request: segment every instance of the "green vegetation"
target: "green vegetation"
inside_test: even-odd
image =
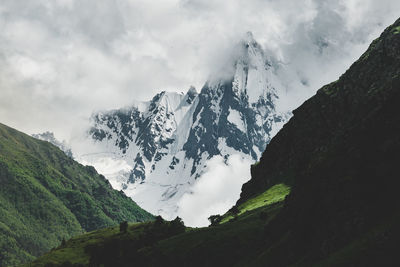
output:
[[[137,264],[141,253],[137,250],[152,246],[156,243],[161,240],[184,233],[186,229],[182,221],[179,217],[172,221],[165,221],[158,215],[155,221],[143,223],[126,224],[126,231],[122,233],[120,227],[111,227],[91,232],[72,238],[66,242],[65,246],[60,246],[31,263],[24,266],[54,266],[70,264],[77,264],[95,266],[102,264],[109,266],[121,266],[119,260],[133,258],[132,263]]]
[[[261,194],[248,200],[237,207],[236,210],[232,210],[232,209],[223,216],[221,223],[224,223],[232,219],[236,216],[255,209],[278,202],[283,201],[290,192],[290,187],[284,184],[278,184],[273,186]]]
[[[260,207],[282,201],[288,195],[290,191],[290,187],[284,184],[278,184],[273,186],[263,193],[259,195],[258,196],[248,200],[244,203],[242,204],[238,207],[239,211],[238,215],[239,215],[247,211],[253,210]]]
[[[163,263],[167,266],[248,266],[248,262],[259,254],[265,241],[264,236],[265,227],[272,221],[279,212],[283,206],[283,202],[278,202],[273,204],[264,206],[241,214],[234,219],[226,223],[206,228],[193,229],[183,234],[158,242],[152,250],[143,252],[144,262],[149,262],[154,266],[159,266]],[[268,216],[263,215],[268,214]]]
[[[219,262],[224,264],[241,262],[244,264],[260,251],[254,249],[254,245],[263,243],[263,229],[276,215],[283,205],[283,201],[291,189],[284,184],[277,184],[265,192],[243,203],[234,215],[229,212],[223,216],[218,215],[210,216],[212,227],[204,228],[185,228],[179,217],[170,222],[165,221],[158,215],[154,222],[138,223],[134,224],[123,222],[118,226],[98,230],[71,238],[64,246],[60,246],[26,266],[59,266],[68,264],[98,266],[129,266],[133,264],[139,266],[158,265],[162,264],[168,266],[176,261],[180,262],[187,261],[193,266],[202,266],[207,263],[215,263]],[[210,255],[209,250],[212,246],[214,252]],[[225,223],[220,223],[222,217]],[[225,255],[231,255],[228,260]]]
[[[398,26],[393,29],[394,34],[400,34],[400,26]]]
[[[63,238],[67,239],[83,232],[118,224],[122,221],[142,221],[151,220],[153,216],[140,208],[130,199],[121,192],[112,189],[108,181],[102,176],[97,173],[93,167],[83,166],[66,156],[61,150],[49,143],[35,139],[4,125],[0,124],[0,262],[0,266],[16,265],[33,259],[54,247],[58,246]]]
[[[283,203],[279,202],[274,204],[257,208],[242,214],[230,222],[206,228],[185,228],[179,218],[169,222],[163,220],[159,217],[153,222],[129,224],[126,233],[121,233],[119,227],[112,227],[77,236],[67,241],[65,247],[61,246],[46,254],[27,266],[60,266],[68,263],[98,266],[102,265],[107,266],[169,266],[180,265],[184,262],[191,266],[204,266],[208,264],[214,265],[218,263],[224,265],[238,263],[244,265],[251,258],[259,252],[254,246],[263,243],[262,235],[264,226],[273,219],[281,208]],[[263,217],[268,212],[268,218]],[[212,247],[212,253],[209,252]]]
[[[90,259],[89,255],[85,253],[85,248],[97,244],[102,244],[112,239],[126,238],[130,238],[132,239],[142,233],[147,223],[132,223],[128,225],[126,234],[121,234],[118,226],[110,227],[90,232],[74,237],[67,241],[65,246],[59,246],[36,260],[31,264],[27,264],[24,266],[43,266],[46,264],[60,264],[65,262],[69,262],[73,264],[79,263],[87,265]]]
[[[212,215],[207,219],[210,221],[210,225],[213,226],[217,225],[221,222],[222,218],[222,216],[220,215]]]

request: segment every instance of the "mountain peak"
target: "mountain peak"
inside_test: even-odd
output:
[[[239,154],[248,159],[257,160],[273,135],[279,130],[291,115],[275,108],[276,88],[281,86],[273,71],[267,65],[268,61],[262,48],[254,39],[253,35],[249,32],[246,37],[236,43],[232,54],[219,71],[215,71],[199,93],[192,85],[186,93],[160,92],[149,103],[149,107],[144,111],[110,116],[93,126],[92,134],[93,138],[103,143],[107,150],[113,152],[129,164],[132,171],[128,179],[124,173],[116,175],[110,178],[144,207],[152,212],[172,218],[177,211],[177,203],[195,182],[206,170],[208,160],[217,155],[228,158],[234,154]],[[97,132],[106,137],[99,140]],[[97,165],[95,157],[91,164]]]

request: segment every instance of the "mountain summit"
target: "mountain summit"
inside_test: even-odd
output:
[[[114,187],[123,190],[143,207],[152,212],[171,219],[177,211],[176,204],[181,197],[206,170],[208,160],[215,156],[222,156],[226,161],[232,154],[239,154],[244,158],[257,161],[271,139],[288,119],[291,114],[277,111],[276,104],[278,96],[284,87],[279,81],[276,74],[277,66],[266,56],[262,48],[250,34],[238,45],[232,65],[225,68],[232,70],[227,77],[221,78],[219,74],[212,75],[198,94],[193,86],[185,93],[160,92],[150,102],[138,102],[129,107],[121,109],[97,113],[92,116],[92,125],[89,131],[89,136],[100,148],[99,153],[82,156],[80,160],[96,165],[107,157],[125,161],[125,169],[107,175]]]

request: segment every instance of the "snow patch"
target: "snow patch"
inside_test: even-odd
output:
[[[229,108],[229,113],[227,118],[229,122],[230,122],[236,126],[240,131],[245,132],[246,132],[246,128],[244,123],[239,112],[239,111]]]

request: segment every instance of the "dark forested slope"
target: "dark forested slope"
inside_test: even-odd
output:
[[[374,266],[390,265],[395,258],[395,240],[399,240],[398,224],[400,219],[400,201],[398,197],[399,179],[400,145],[400,20],[385,30],[381,37],[375,40],[361,57],[339,80],[321,88],[316,95],[307,101],[294,112],[294,116],[275,137],[265,151],[259,164],[252,168],[252,178],[244,187],[239,203],[276,183],[287,181],[294,184],[291,194],[287,197],[284,208],[274,221],[266,226],[265,246],[269,248],[257,262],[269,263],[273,266],[295,264],[307,266],[325,258],[340,262],[339,258],[352,264],[362,266],[376,265]]]

